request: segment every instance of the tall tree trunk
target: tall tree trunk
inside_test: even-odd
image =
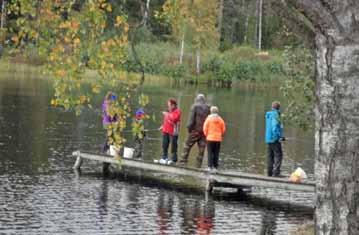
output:
[[[316,189],[316,209],[315,213],[316,225],[316,234],[347,234],[352,235],[359,234],[359,70],[358,66],[359,56],[359,1],[345,0],[318,1],[310,0],[286,0],[305,14],[315,27],[316,35],[315,39],[316,45],[316,121],[315,144],[316,156],[315,167]]]
[[[200,49],[197,49],[196,54],[196,74],[199,75],[200,73]]]
[[[5,24],[6,16],[6,0],[4,0],[2,1],[1,14],[1,21],[0,26],[2,32],[3,29]]]
[[[147,25],[149,13],[150,7],[150,0],[146,0],[146,6],[145,8],[143,17],[144,25]]]
[[[184,49],[184,44],[185,34],[183,33],[181,41],[181,45],[180,54],[179,61],[181,65],[183,63]]]
[[[219,10],[218,15],[218,32],[221,40],[222,23],[223,19],[224,0],[220,0]]]
[[[249,16],[249,6],[246,6],[246,2],[247,1],[243,0],[242,4],[244,16],[245,16],[244,29],[244,37],[243,41],[246,45],[247,41],[247,34],[248,30]]]
[[[259,0],[259,11],[258,22],[259,20],[258,25],[258,49],[261,50],[262,48],[262,16],[263,4],[263,0]]]
[[[255,34],[254,43],[255,47],[257,47],[258,37],[259,21],[259,0],[256,0],[255,9],[256,24],[255,27]]]
[[[316,217],[318,234],[359,234],[359,113],[359,71],[358,67],[359,55],[359,41],[355,43],[335,40],[332,36],[318,34],[316,39],[317,53],[317,82],[316,93],[318,100],[316,107],[316,156],[315,173],[317,186],[316,205]]]

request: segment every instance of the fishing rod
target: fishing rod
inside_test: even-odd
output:
[[[156,129],[145,129],[144,132],[153,132],[161,130],[158,128],[154,128]],[[130,133],[134,131],[130,130],[123,130],[122,132],[126,133]]]
[[[307,139],[292,137],[285,137],[285,141],[294,141],[299,142],[297,141],[301,142],[308,143],[312,143],[314,142]]]

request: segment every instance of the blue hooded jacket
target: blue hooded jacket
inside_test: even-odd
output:
[[[282,125],[280,121],[280,114],[279,110],[275,109],[271,109],[273,110],[267,112],[265,116],[266,122],[265,142],[268,144],[271,143],[275,143],[273,142],[279,141],[280,138],[284,136],[282,134],[283,130]]]

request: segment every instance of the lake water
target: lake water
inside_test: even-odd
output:
[[[247,197],[241,198],[230,193],[222,193],[209,198],[202,194],[188,192],[139,181],[130,182],[119,179],[104,178],[101,173],[101,165],[94,163],[86,163],[83,167],[83,174],[78,176],[71,168],[75,160],[70,155],[74,150],[81,149],[98,152],[104,139],[99,109],[86,110],[78,117],[72,112],[66,112],[59,108],[53,108],[49,104],[52,94],[51,82],[39,78],[36,71],[20,66],[11,66],[2,70],[0,77],[0,234],[183,234],[287,234],[301,224],[312,221],[313,210],[304,206],[312,204],[313,195],[294,192],[256,189]],[[219,106],[220,113],[227,123],[228,130],[222,145],[220,160],[220,169],[265,174],[264,113],[269,107],[272,100],[281,98],[277,89],[242,86],[230,89],[220,89],[190,86],[174,87],[168,82],[159,80],[147,82],[143,90],[152,100],[146,111],[157,118],[146,123],[148,129],[158,128],[161,121],[160,114],[166,107],[166,98],[171,97],[177,98],[183,113],[182,122],[184,126],[188,116],[188,112],[196,93],[205,93],[210,103]],[[289,174],[300,165],[312,178],[314,161],[313,133],[304,133],[298,129],[285,127],[285,134],[289,139],[283,146],[284,151],[283,174]],[[154,130],[148,134],[149,139],[145,143],[145,159],[150,160],[161,157],[160,133]],[[180,135],[179,152],[181,153],[187,130],[182,127]],[[193,164],[196,151],[195,146],[191,154],[190,164]],[[98,97],[95,102],[95,106],[101,102],[102,97]],[[128,146],[131,146],[131,136],[128,134]]]

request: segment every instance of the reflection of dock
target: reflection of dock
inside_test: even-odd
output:
[[[213,187],[228,187],[242,189],[242,188],[259,187],[269,188],[290,190],[308,192],[314,192],[315,188],[314,182],[293,183],[284,178],[277,178],[245,173],[238,173],[231,171],[219,171],[216,173],[210,173],[202,169],[182,167],[169,165],[164,165],[132,159],[121,159],[121,165],[127,167],[147,171],[151,171],[176,175],[188,176],[202,180],[205,180],[206,184],[206,191],[212,191]],[[96,154],[77,151],[74,151],[72,155],[77,158],[74,168],[79,170],[84,159],[92,160],[104,163],[104,170],[108,170],[108,168],[111,164],[118,165],[119,161],[107,155]]]

